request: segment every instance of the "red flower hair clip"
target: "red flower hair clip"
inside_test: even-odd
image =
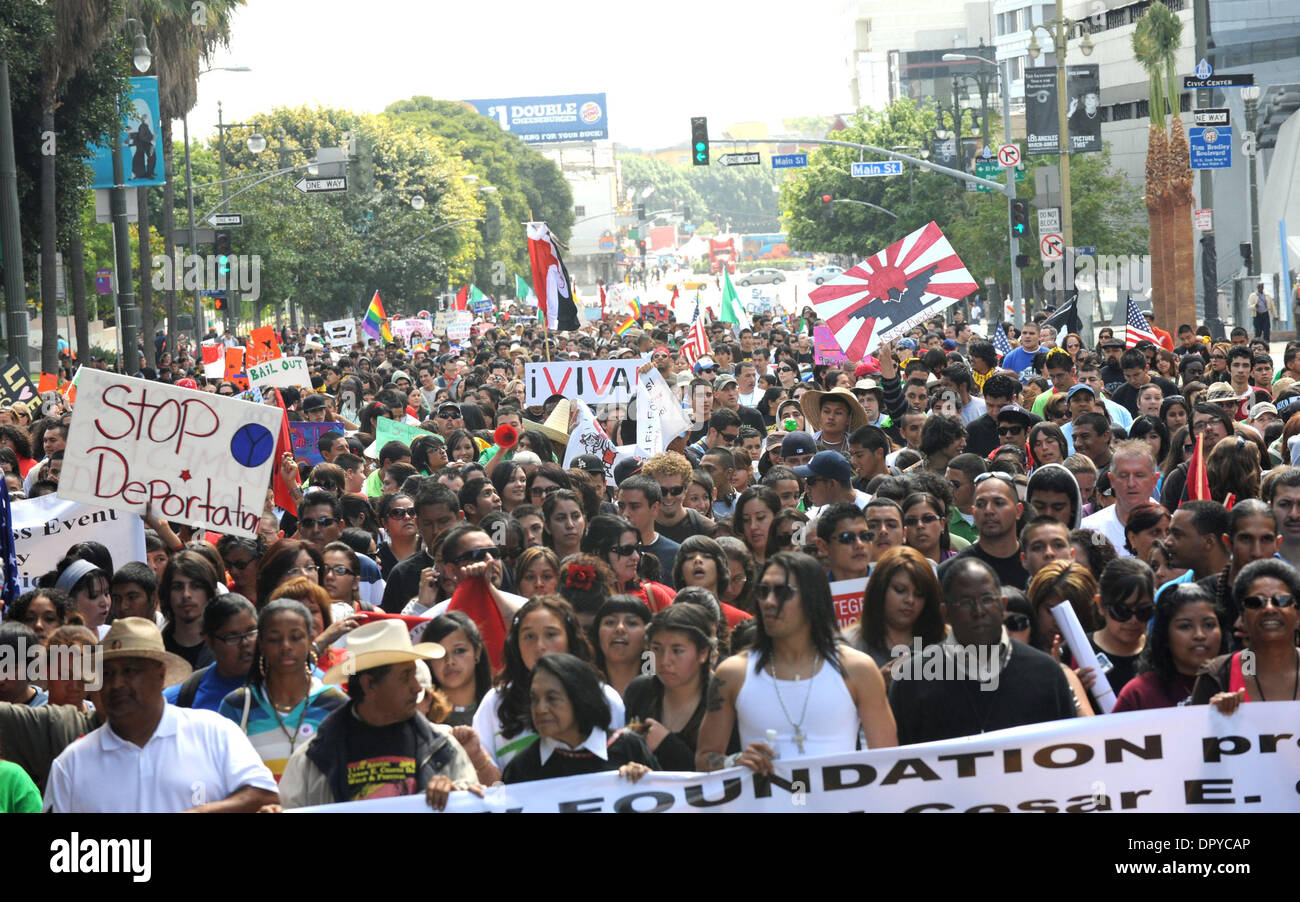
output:
[[[564,579],[565,587],[586,591],[592,589],[596,580],[596,574],[595,567],[589,564],[572,564],[565,568]]]

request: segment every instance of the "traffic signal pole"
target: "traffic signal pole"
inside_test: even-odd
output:
[[[1012,206],[1017,197],[1017,192],[1015,179],[1016,167],[1008,167],[1005,171],[1006,178],[1005,191],[1007,198],[1008,215],[1007,219],[1011,290],[1011,297],[1013,305],[1013,323],[1018,331],[1024,324],[1024,298],[1022,289],[1021,272],[1016,262],[1020,252],[1019,241],[1012,228],[1011,217]],[[1002,108],[1004,128],[1004,143],[1008,144],[1012,143],[1009,87],[1010,83],[1010,71],[1003,71]],[[995,299],[989,299],[990,312]],[[1010,62],[1003,62],[1009,67]]]

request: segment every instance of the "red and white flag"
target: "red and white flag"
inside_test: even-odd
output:
[[[815,312],[827,323],[850,362],[860,361],[882,342],[898,336],[976,290],[978,286],[936,223],[930,222],[809,293]]]
[[[704,317],[700,316],[696,318],[687,334],[687,340],[682,344],[681,352],[686,359],[689,365],[693,368],[698,359],[712,353],[710,344],[705,331]]]
[[[545,312],[547,328],[569,331],[578,329],[578,314],[572,283],[560,255],[559,249],[545,222],[529,222],[526,226],[534,289],[537,295],[540,309]]]
[[[1126,348],[1130,348],[1145,340],[1160,346],[1160,339],[1155,334],[1146,318],[1140,311],[1130,295],[1127,301],[1127,310]]]

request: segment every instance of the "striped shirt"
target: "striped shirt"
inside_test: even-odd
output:
[[[230,693],[221,704],[219,713],[239,724],[278,783],[297,744],[310,738],[328,714],[347,703],[349,697],[337,687],[325,685],[313,675],[307,697],[287,713],[276,711],[267,699],[263,686],[252,687],[244,686]]]

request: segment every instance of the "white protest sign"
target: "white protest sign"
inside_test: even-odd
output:
[[[742,766],[707,774],[652,771],[633,784],[612,771],[490,788],[482,799],[468,792],[452,792],[445,812],[605,812],[788,813],[965,811],[972,812],[1300,812],[1300,795],[1293,787],[1300,768],[1300,747],[1293,741],[1274,742],[1276,734],[1291,735],[1300,719],[1300,701],[1242,705],[1228,718],[1210,706],[1175,707],[1053,721],[939,742],[800,759],[787,752],[774,762],[775,775],[766,778]],[[371,813],[430,811],[422,793],[299,810],[312,812]]]
[[[637,446],[646,458],[664,451],[668,442],[689,428],[689,423],[684,415],[680,404],[657,369],[652,368],[647,374],[639,376],[636,397]]]
[[[262,516],[278,436],[284,414],[277,408],[86,368],[80,374],[77,404],[70,427],[58,495],[63,498],[141,515],[150,503],[155,513],[170,520],[200,524],[215,531],[254,537]]]
[[[323,323],[323,329],[327,343],[332,347],[341,347],[353,345],[356,340],[356,324],[354,320],[345,319]]]
[[[575,361],[525,364],[526,406],[541,406],[551,395],[561,395],[567,398],[593,403],[627,403],[636,393],[638,367],[647,361],[642,359]]]
[[[64,499],[53,493],[33,499],[14,501],[12,505],[12,528],[15,544],[18,580],[21,592],[33,588],[38,577],[53,570],[70,547],[84,541],[98,541],[109,550],[115,567],[129,561],[145,561],[146,553],[143,521],[139,516],[119,510],[107,509]]]
[[[582,455],[595,455],[601,458],[605,465],[606,483],[611,486],[615,485],[613,474],[613,470],[618,461],[629,456],[624,448],[616,447],[587,405],[581,401],[575,401],[578,416],[567,445],[563,465],[566,469],[572,466],[574,459]]]
[[[310,372],[304,357],[281,357],[250,367],[247,372],[251,385],[259,388],[270,387],[295,387],[300,386],[309,387],[311,383]]]
[[[390,319],[390,329],[394,337],[409,343],[412,338],[417,336],[421,337],[432,338],[434,334],[434,326],[429,320],[420,318]]]

